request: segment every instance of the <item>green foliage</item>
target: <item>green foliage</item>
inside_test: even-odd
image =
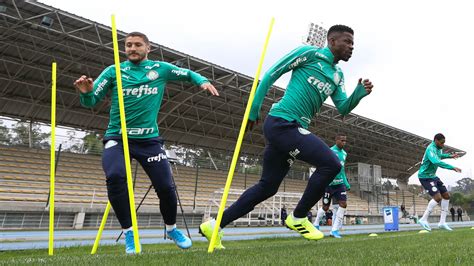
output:
[[[0,144],[5,145],[9,145],[11,144],[11,140],[12,136],[10,132],[9,128],[3,125],[3,121],[0,121]]]
[[[83,140],[77,138],[76,135],[77,132],[73,130],[68,130],[66,134],[67,134],[68,140],[67,147],[64,147],[63,145],[63,151],[68,152],[76,153],[80,153],[82,152],[83,144]]]
[[[466,203],[468,199],[462,193],[458,192],[455,192],[451,194],[450,201],[453,205],[461,206],[465,204]]]
[[[382,185],[382,189],[385,191],[391,191],[395,188],[394,187],[390,180],[386,180]]]
[[[178,158],[179,163],[184,165],[186,166],[193,167],[197,165],[201,162],[202,159],[200,159],[201,155],[203,156],[204,152],[203,149],[199,148],[195,148],[183,145],[177,145],[173,144],[165,148],[168,149],[172,149],[175,151]]]
[[[101,154],[103,150],[103,145],[101,135],[95,132],[88,132],[83,138],[83,152],[87,154]]]
[[[11,144],[16,145],[29,146],[39,148],[48,148],[49,146],[50,133],[45,133],[41,131],[41,125],[34,123],[31,126],[31,133],[30,130],[30,122],[16,122],[11,130],[13,134],[13,138],[12,139]],[[31,139],[31,145],[30,142],[30,137]]]
[[[456,181],[457,185],[457,186],[453,188],[453,191],[457,191],[466,194],[474,193],[474,180],[468,177],[466,177]]]

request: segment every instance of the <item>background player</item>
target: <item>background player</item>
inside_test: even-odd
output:
[[[421,185],[426,189],[432,198],[429,202],[427,207],[422,217],[418,222],[425,230],[431,231],[428,221],[429,216],[435,207],[440,203],[441,211],[440,220],[438,225],[439,229],[452,230],[446,222],[446,217],[448,213],[449,202],[450,196],[446,188],[441,180],[436,175],[437,168],[439,167],[456,171],[456,172],[461,173],[461,169],[458,168],[443,162],[442,159],[453,158],[458,158],[459,154],[445,154],[441,151],[445,143],[445,135],[439,133],[434,136],[434,140],[426,149],[418,175]]]

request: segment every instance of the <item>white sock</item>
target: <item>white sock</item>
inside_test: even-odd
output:
[[[168,231],[169,232],[176,228],[176,224],[170,225],[166,225],[165,223],[166,231]]]
[[[322,209],[324,208],[319,208],[317,214],[314,224],[315,226],[319,226],[321,220],[325,213],[326,212]]]
[[[340,224],[339,225],[337,229],[337,230],[341,230],[342,227],[344,223],[344,217],[346,210],[347,212],[347,206],[346,208],[342,208],[344,209]]]
[[[448,200],[444,199],[442,199],[441,204],[440,225],[446,223],[446,217],[448,213],[449,202],[449,198]]]
[[[338,211],[337,209],[335,221],[332,227],[332,231],[334,231],[338,230],[342,227],[344,215],[345,215],[346,208],[343,208],[339,206]]]
[[[132,231],[133,229],[133,227],[130,227],[126,229],[123,229],[124,234],[125,233],[129,231]]]
[[[216,223],[216,220],[213,218],[212,218],[208,221],[210,221],[212,228],[214,228]],[[219,227],[219,231],[220,231],[224,228],[221,227]]]
[[[429,202],[427,207],[421,219],[420,220],[427,222],[428,220],[429,215],[430,215],[434,208],[434,207],[438,205],[438,201],[437,203],[434,199],[431,199]]]
[[[332,205],[333,209],[333,213],[336,214],[338,210],[339,206],[339,204],[334,204]]]

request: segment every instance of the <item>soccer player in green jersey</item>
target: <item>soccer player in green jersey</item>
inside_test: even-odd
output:
[[[136,159],[142,166],[152,182],[160,202],[160,210],[166,227],[167,237],[173,240],[178,247],[185,249],[192,246],[191,240],[176,228],[177,200],[170,169],[167,158],[162,146],[164,141],[159,137],[157,117],[163,97],[166,83],[173,80],[190,82],[213,94],[219,96],[217,91],[206,78],[190,70],[177,67],[165,62],[149,60],[150,42],[145,34],[138,32],[132,32],[127,35],[125,41],[125,50],[128,60],[120,64],[123,88],[123,93],[128,137],[131,157]],[[105,97],[109,90],[111,94],[110,120],[104,139],[104,151],[102,157],[102,163],[106,178],[108,197],[111,204],[125,234],[125,247],[127,255],[136,253],[134,244],[129,202],[122,142],[115,67],[114,65],[106,68],[95,81],[84,75],[75,81],[74,85],[80,92],[81,104],[86,107],[93,107]]]
[[[440,220],[438,226],[441,229],[452,231],[446,222],[446,218],[448,211],[450,195],[443,183],[436,175],[437,168],[439,167],[455,171],[461,174],[461,169],[453,166],[442,161],[443,159],[452,158],[457,158],[460,156],[456,153],[450,154],[446,154],[442,152],[445,142],[445,136],[440,133],[436,134],[432,143],[427,148],[424,154],[421,166],[418,175],[421,184],[428,192],[432,198],[429,202],[427,207],[422,217],[418,222],[425,230],[431,231],[428,221],[428,218],[436,205],[440,204],[441,210]]]
[[[322,196],[325,189],[341,169],[340,161],[331,149],[318,137],[307,130],[312,118],[320,109],[326,98],[331,97],[338,111],[343,115],[348,114],[359,102],[364,97],[371,93],[373,86],[368,79],[360,80],[355,90],[351,96],[347,97],[344,87],[344,77],[342,71],[336,64],[340,61],[348,61],[352,55],[354,40],[352,28],[342,25],[335,25],[330,28],[327,35],[328,46],[322,49],[311,46],[300,46],[281,59],[266,72],[258,86],[249,117],[249,129],[259,119],[261,107],[266,94],[275,81],[286,72],[292,71],[291,79],[281,100],[274,104],[265,120],[263,127],[266,144],[264,152],[262,177],[258,183],[244,192],[235,203],[230,206],[223,214],[221,228],[253,210],[256,205],[277,193],[279,187],[283,179],[296,159],[304,161],[318,168],[309,180],[303,196],[294,210],[285,220],[286,225],[308,239],[316,240],[322,238],[323,234],[313,226],[306,216],[308,212]],[[212,219],[200,225],[200,231],[209,240],[212,235],[214,219]],[[215,248],[223,248],[221,241],[222,231],[218,235]]]
[[[323,198],[323,206],[318,210],[316,219],[315,220],[314,225],[319,231],[319,224],[325,212],[327,212],[331,203],[331,199],[334,198],[337,200],[337,205],[333,204],[334,208],[335,217],[330,234],[332,236],[336,238],[341,238],[339,231],[342,227],[343,223],[343,219],[346,211],[347,205],[347,191],[350,190],[350,184],[349,184],[346,176],[344,167],[347,156],[347,154],[344,148],[346,144],[347,140],[346,135],[338,134],[335,140],[336,144],[330,148],[337,156],[340,161],[341,166],[341,170],[334,179],[328,186],[325,190]]]

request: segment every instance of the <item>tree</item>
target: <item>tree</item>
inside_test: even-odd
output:
[[[462,193],[458,192],[454,192],[450,197],[450,202],[454,205],[461,206],[467,203],[467,199]]]
[[[103,147],[101,135],[95,132],[90,132],[84,136],[83,139],[83,149],[84,153],[89,154],[98,154],[102,153],[103,149]]]
[[[199,157],[203,154],[203,149],[199,148],[192,148],[188,146],[175,144],[171,144],[171,145],[165,147],[166,150],[174,150],[176,153],[179,163],[184,165],[193,167],[196,166],[199,162]]]
[[[0,144],[5,145],[9,145],[11,144],[11,140],[12,136],[10,132],[10,129],[3,125],[3,121],[0,121]]]
[[[203,154],[206,159],[207,160],[211,161],[211,157],[213,162],[214,162],[218,169],[223,170],[228,170],[229,167],[232,159],[232,154],[227,151],[223,150],[213,149],[205,148],[207,149],[203,149]],[[238,164],[236,167],[238,168]]]
[[[386,180],[382,185],[383,190],[388,191],[393,190],[393,184],[389,181],[391,180]]]
[[[453,191],[456,191],[461,192],[465,194],[470,194],[468,193],[474,192],[474,180],[468,177],[466,177],[456,181],[457,185],[457,186],[453,188]]]
[[[82,149],[84,141],[82,139],[78,139],[76,136],[76,134],[77,132],[73,130],[68,130],[66,134],[67,134],[68,138],[67,146],[62,148],[67,152],[78,153],[82,152]]]
[[[24,122],[18,122],[13,125],[12,132],[13,130],[14,135],[12,139],[12,144],[17,145],[27,145],[31,147],[48,148],[50,144],[49,143],[50,133],[45,133],[41,131],[41,125],[33,123],[31,126],[31,132],[30,129],[30,123]],[[29,142],[31,138],[31,143]]]

